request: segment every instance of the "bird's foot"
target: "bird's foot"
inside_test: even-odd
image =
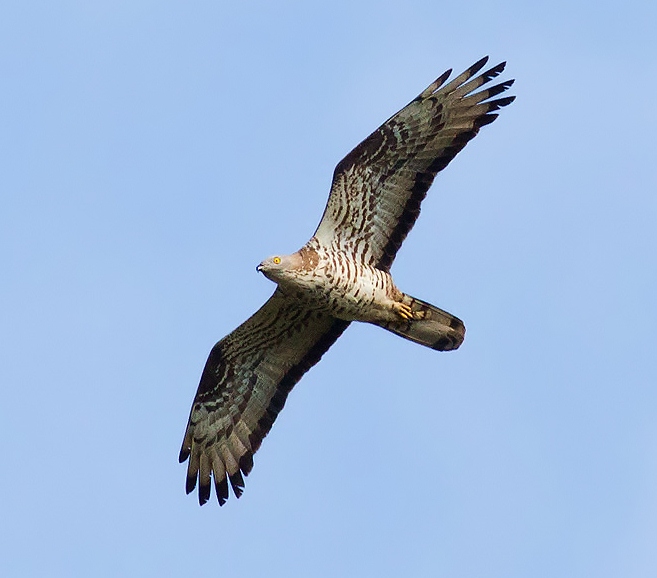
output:
[[[393,304],[393,308],[400,317],[404,320],[411,320],[415,318],[414,314],[410,306],[405,303],[401,302],[396,302]]]

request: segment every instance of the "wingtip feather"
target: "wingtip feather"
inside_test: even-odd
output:
[[[503,107],[507,106],[513,102],[517,98],[514,96],[510,96],[502,98],[489,102],[489,111],[497,110]]]
[[[506,61],[504,61],[482,73],[482,75],[487,81],[497,76],[503,72],[506,66]]]
[[[223,506],[226,502],[229,496],[228,481],[225,476],[217,482],[215,479],[215,488],[218,502],[220,506]]]
[[[249,451],[240,458],[239,463],[239,467],[242,472],[246,477],[252,471],[253,465],[253,456]]]
[[[197,481],[197,476],[195,473],[192,475],[188,474],[186,478],[186,494],[190,494],[191,493],[195,490]]]
[[[200,507],[208,501],[210,497],[211,491],[211,487],[209,483],[207,484],[203,484],[199,486],[198,498]]]
[[[236,498],[238,498],[242,495],[245,483],[241,473],[239,470],[236,473],[229,476],[230,483]]]
[[[486,114],[477,118],[475,122],[475,126],[477,130],[482,127],[493,122],[496,118],[497,120],[498,114]],[[490,110],[495,110],[494,108]]]
[[[428,97],[441,87],[451,75],[453,69],[449,68],[432,83],[421,93],[416,97],[415,101],[419,101]]]
[[[474,75],[485,66],[489,59],[489,55],[486,55],[469,67],[468,71],[468,76],[472,76]]]
[[[433,84],[436,88],[440,87],[449,77],[452,73],[453,69],[451,68],[447,70],[444,73],[436,79]]]

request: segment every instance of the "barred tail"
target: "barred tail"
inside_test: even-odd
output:
[[[465,327],[462,321],[456,317],[430,304],[405,294],[402,301],[410,306],[413,313],[414,319],[405,321],[380,323],[380,326],[402,337],[439,351],[450,351],[458,348],[463,341],[465,334]]]

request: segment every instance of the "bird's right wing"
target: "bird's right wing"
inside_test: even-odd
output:
[[[327,206],[315,235],[322,245],[345,251],[367,264],[388,270],[398,250],[420,213],[420,205],[435,177],[478,132],[481,127],[495,120],[495,111],[511,103],[515,96],[492,99],[512,86],[512,79],[482,90],[477,90],[504,71],[504,62],[477,75],[487,62],[487,57],[480,60],[450,82],[444,85],[452,71],[447,71],[405,107],[389,119],[347,155],[336,167]]]
[[[348,326],[349,322],[338,320],[322,312],[300,307],[297,301],[286,297],[277,289],[273,295],[253,316],[214,346],[206,363],[193,404],[180,454],[180,463],[189,459],[186,488],[190,494],[199,482],[199,503],[204,504],[210,497],[212,476],[220,506],[228,499],[228,483],[232,486],[234,494],[240,497],[244,483],[242,474],[247,475],[253,466],[253,457],[283,406],[289,392],[307,370],[315,364]]]

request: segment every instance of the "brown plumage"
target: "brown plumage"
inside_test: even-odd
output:
[[[283,406],[289,392],[306,371],[316,363],[353,320],[374,323],[405,338],[440,351],[458,349],[466,331],[460,319],[397,289],[388,271],[402,243],[419,215],[420,206],[436,174],[485,126],[497,118],[494,111],[513,102],[514,97],[493,98],[511,87],[513,80],[474,92],[504,70],[504,62],[476,76],[488,61],[485,57],[445,85],[451,71],[447,71],[410,103],[365,139],[336,166],[327,207],[313,237],[297,253],[268,258],[257,268],[278,285],[273,295],[254,315],[214,346],[203,370],[180,453],[180,461],[189,460],[186,487],[188,494],[198,485],[201,505],[209,499],[213,479],[220,506],[229,496],[229,483],[238,498],[242,493],[244,479],[253,466],[253,457]]]

